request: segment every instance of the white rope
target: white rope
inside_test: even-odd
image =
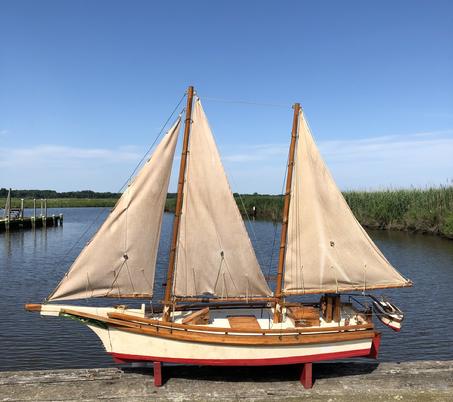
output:
[[[366,288],[366,276],[367,266],[368,265],[364,264],[364,285],[363,292],[361,293],[365,294]]]

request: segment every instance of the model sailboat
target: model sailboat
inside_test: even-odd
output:
[[[43,305],[25,305],[27,309],[46,315],[68,316],[79,319],[99,336],[108,352],[119,362],[145,361],[216,365],[267,365],[301,363],[359,356],[377,357],[380,338],[373,325],[371,311],[363,311],[341,298],[341,293],[410,286],[411,282],[399,274],[385,258],[355,218],[335,184],[317,149],[299,104],[295,103],[288,166],[276,289],[273,294],[261,271],[241,216],[230,189],[212,133],[200,101],[189,86],[176,207],[165,293],[160,309],[116,307],[91,307],[57,304],[65,300],[99,297],[152,299],[157,255],[163,212],[181,119],[175,122],[94,237],[82,251],[60,283]],[[320,303],[299,302],[305,294],[322,294]]]

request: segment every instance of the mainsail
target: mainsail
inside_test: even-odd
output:
[[[159,243],[162,219],[177,139],[180,127],[180,118],[178,118],[156,149],[152,156],[146,163],[118,201],[115,207],[91,241],[87,244],[48,300],[64,300],[97,297],[152,297],[157,253]]]
[[[297,143],[289,214],[288,235],[285,264],[284,287],[284,294],[298,294],[377,289],[381,288],[410,286],[411,282],[402,277],[391,265],[370,238],[356,219],[336,185],[317,148],[302,112],[299,114],[299,135]]]
[[[271,294],[258,263],[243,221],[234,199],[211,131],[200,102],[197,98],[192,116],[192,125],[189,143],[188,165],[184,190],[183,206],[177,248],[177,255],[173,295],[183,297],[188,296],[211,295],[225,298],[230,297],[262,296]]]

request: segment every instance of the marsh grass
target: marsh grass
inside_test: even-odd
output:
[[[453,238],[453,186],[423,189],[408,189],[367,192],[352,191],[344,193],[345,198],[357,218],[362,225],[373,228],[403,230],[437,234]]]
[[[369,228],[399,230],[435,234],[453,238],[453,186],[422,189],[392,189],[380,191],[350,191],[342,193],[354,214],[361,224]],[[241,195],[235,194],[235,199],[242,214],[252,216],[252,206],[256,206],[257,218],[280,221],[283,204],[283,197],[272,195]],[[167,200],[167,207],[169,211],[174,211],[175,200]]]

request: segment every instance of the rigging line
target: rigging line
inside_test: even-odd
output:
[[[365,294],[366,290],[366,278],[367,266],[368,265],[364,264],[364,286],[362,294]]]
[[[291,265],[290,269],[291,271],[291,275],[295,278],[296,286],[300,289],[300,279],[299,266],[301,262],[301,219],[300,202],[295,202],[297,196],[297,201],[300,201],[298,195],[300,190],[299,185],[297,171],[293,179],[291,196],[290,211],[293,206],[293,216],[291,216],[291,221],[296,223],[292,225],[295,229],[295,240],[294,244],[295,252],[295,266]],[[297,155],[296,155],[293,167],[293,171],[298,168],[297,161]],[[305,290],[303,287],[303,291],[305,294]],[[289,221],[288,226],[289,228]]]
[[[267,273],[267,277],[269,278],[270,276],[270,272],[272,268],[272,265],[275,252],[275,245],[277,236],[277,232],[278,228],[277,219],[276,219],[274,227],[273,242],[271,250],[271,254]],[[283,179],[281,191],[281,194],[284,194],[286,181],[288,170],[289,157],[288,159],[287,157],[285,172]],[[284,197],[283,195],[282,198]]]
[[[306,223],[302,221],[303,213],[302,211],[303,207],[300,202],[303,189],[299,180],[296,180],[299,178],[296,170],[296,173],[293,179],[294,181],[294,188],[297,187],[297,191],[294,191],[294,196],[291,201],[293,206],[297,211],[296,215],[297,215],[295,226],[296,230],[296,238],[297,249],[296,260],[297,258],[296,270],[297,286],[301,286],[304,295],[305,293],[305,286],[303,256],[302,250],[303,242],[303,225]],[[296,155],[294,169],[298,167],[297,163],[299,162],[298,154],[298,150],[296,147]],[[299,135],[296,142],[300,141]]]
[[[123,257],[124,259],[128,258],[128,253],[127,255],[128,247],[128,211],[130,206],[131,194],[130,188],[128,188],[126,192],[127,201],[126,204],[125,213],[124,234],[124,246]]]
[[[186,159],[186,166],[184,178],[184,186],[182,194],[182,202],[180,214],[180,221],[176,245],[174,269],[172,285],[172,297],[175,298],[175,294],[178,278],[178,267],[184,270],[186,274],[185,277],[185,292],[188,293],[189,282],[187,249],[187,243],[190,232],[188,232],[187,218],[187,214],[190,186],[189,175],[191,164],[191,141],[192,137],[190,134],[188,145]],[[193,281],[194,285],[193,288],[196,290],[195,268],[192,266]],[[180,253],[184,255],[183,260],[184,264],[184,268],[179,265],[179,259]],[[190,116],[190,124],[194,123],[193,122],[192,116]],[[184,233],[183,242],[181,240],[181,233]]]
[[[143,275],[143,277],[149,289],[152,289],[151,293],[153,293],[153,287],[154,279],[151,283],[148,279],[145,273],[145,271],[146,270],[142,269],[140,271]],[[152,298],[150,301],[152,302]]]
[[[227,272],[231,280],[231,282],[236,290],[238,289],[238,287],[235,282],[232,274],[231,273],[228,262],[226,259],[224,259],[226,267],[226,274]],[[223,272],[223,275],[225,275],[225,272]],[[225,276],[224,277],[225,279]],[[228,298],[228,295],[227,296]]]
[[[240,193],[237,193],[239,197],[242,207],[247,219],[248,225],[252,232],[253,238],[253,239],[255,242],[255,244],[258,244],[257,238],[254,225],[252,222],[245,206],[245,204],[242,197]],[[236,183],[234,179],[230,176],[229,178],[233,185],[236,187]],[[233,195],[233,199],[234,197],[234,193],[232,193]]]
[[[106,294],[107,295],[114,291],[115,283],[116,285],[119,276],[122,270],[122,269],[126,262],[126,260],[123,260],[118,268],[117,267],[118,271],[117,273],[115,268],[113,271],[113,275],[114,277],[111,285],[110,288]]]
[[[222,250],[221,254],[221,258],[217,274],[216,280],[214,284],[214,291],[216,290],[221,273],[222,269],[222,264],[224,260],[224,254]]]
[[[91,296],[89,297],[92,297],[93,293],[93,289],[92,289],[89,279],[89,275],[87,271],[86,276],[86,295],[88,295],[88,290],[92,291],[91,292]],[[85,298],[88,299],[88,297]]]
[[[133,293],[136,293],[135,288],[130,271],[127,261],[126,260],[125,264],[129,279]]]
[[[300,166],[300,160],[299,149],[300,141],[305,141],[300,135],[301,117],[299,111],[299,116],[297,128],[297,133],[295,154],[293,168],[294,175],[293,180],[293,194],[291,194],[291,205],[295,211],[296,218],[293,217],[293,223],[295,219],[296,243],[296,264],[295,269],[296,275],[296,283],[298,288],[302,287],[303,294],[305,294],[304,267],[303,263],[302,246],[303,242],[302,236],[303,224],[306,222],[302,222],[303,212],[303,207],[301,204],[301,197],[303,193],[303,188],[301,184],[301,179],[297,173]],[[302,114],[302,119],[304,122],[304,117]],[[293,267],[291,269],[294,275]]]
[[[285,108],[289,108],[288,104],[281,104],[264,102],[260,102],[243,100],[227,99],[211,97],[204,97],[203,95],[203,100],[226,103],[241,104],[251,105],[258,106],[274,107]]]
[[[139,168],[142,163],[153,148],[156,143],[164,130],[166,126],[172,118],[176,111],[179,107],[184,99],[186,95],[186,93],[185,92],[173,110],[170,115],[162,126],[159,132],[153,142],[147,150],[141,159],[138,163],[129,177],[125,183],[124,183],[119,192],[121,192],[135,174]]]
[[[176,111],[179,107],[186,96],[185,92],[179,101],[172,111],[170,115],[162,126],[159,132],[155,138],[152,144],[138,163],[132,173],[127,180],[116,193],[120,193],[129,182],[136,172],[139,167],[145,159],[152,149],[158,140],[165,128],[168,123],[172,118]],[[87,225],[86,229],[83,232],[79,237],[63,256],[57,261],[59,263],[64,262],[68,256],[79,243],[86,235],[88,232],[99,219],[100,217],[105,211],[108,207],[103,207],[95,217],[91,223]],[[61,280],[57,286],[57,287],[61,284]],[[96,234],[96,232],[93,236],[93,239]],[[115,206],[113,209],[116,207],[116,203]],[[51,295],[54,293],[53,291]]]

